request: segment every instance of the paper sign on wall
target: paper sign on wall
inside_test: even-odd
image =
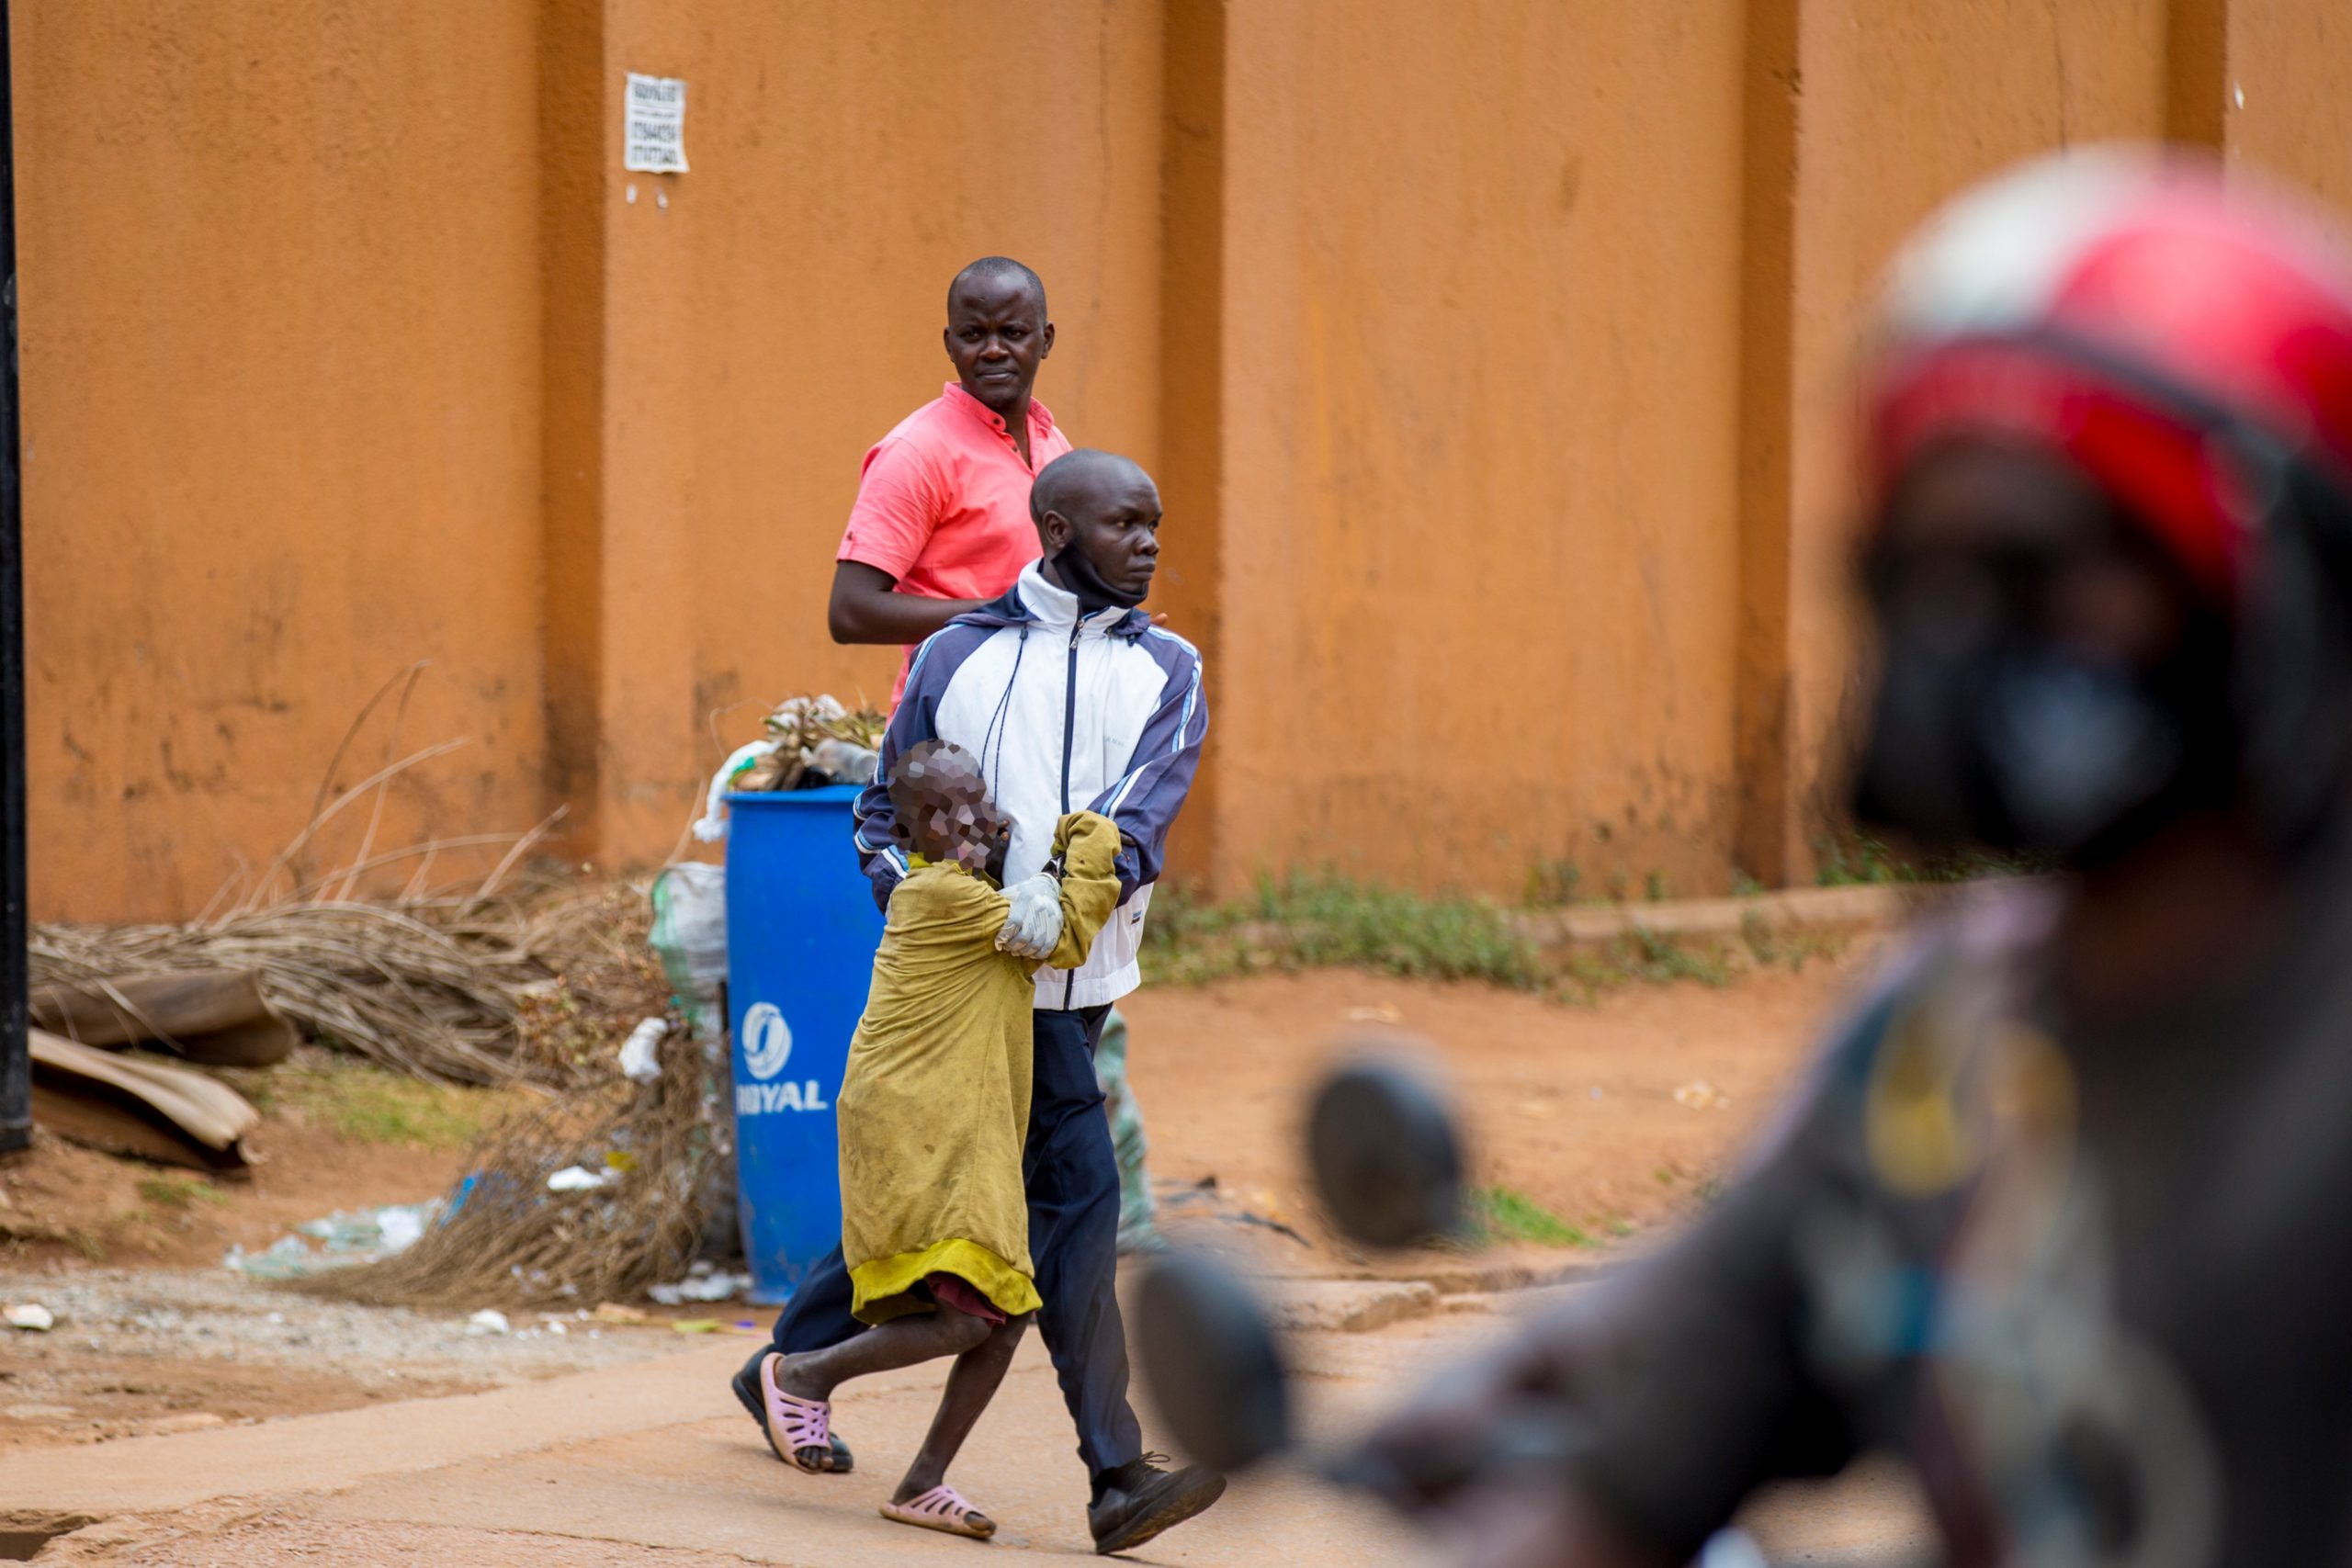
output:
[[[684,173],[688,167],[682,141],[686,87],[684,80],[628,73],[625,95],[625,168],[630,171]]]

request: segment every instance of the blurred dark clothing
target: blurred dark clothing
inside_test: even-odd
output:
[[[1764,1480],[1830,1473],[1866,1450],[1905,1455],[1920,1471],[1958,1568],[1991,1563],[2315,1564],[2352,1562],[2352,857],[2332,852],[2263,958],[2227,977],[2172,986],[2128,1017],[2087,1026],[2053,1005],[2046,967],[2056,894],[2018,886],[1971,890],[1900,957],[1838,1034],[1745,1176],[1688,1237],[1620,1283],[1644,1326],[1577,1395],[1591,1426],[1579,1467],[1603,1497],[1660,1540],[1690,1553]]]

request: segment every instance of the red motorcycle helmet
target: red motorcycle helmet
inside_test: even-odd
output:
[[[2232,615],[2236,649],[2233,676],[2247,787],[2259,812],[2291,831],[2341,795],[2352,736],[2352,246],[2306,206],[2196,155],[2103,147],[2041,159],[1963,194],[1928,224],[1894,264],[1881,310],[1864,398],[1863,457],[1874,517],[1906,468],[1938,446],[1971,438],[2028,443],[2056,452],[2082,469]]]

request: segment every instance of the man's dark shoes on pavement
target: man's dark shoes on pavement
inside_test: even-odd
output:
[[[1088,1516],[1097,1554],[1107,1555],[1134,1549],[1204,1511],[1220,1498],[1227,1485],[1224,1476],[1197,1465],[1171,1472],[1159,1467],[1165,1455],[1152,1454],[1103,1473],[1095,1483],[1095,1500],[1089,1506]]]

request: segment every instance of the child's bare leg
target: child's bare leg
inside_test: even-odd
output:
[[[986,1338],[959,1355],[949,1374],[937,1412],[923,1444],[894,1495],[894,1502],[908,1502],[944,1483],[948,1467],[1002,1382],[1031,1314],[1025,1314],[990,1327]]]
[[[868,1329],[827,1349],[788,1357],[775,1370],[776,1383],[784,1392],[805,1400],[828,1401],[838,1384],[852,1378],[899,1369],[946,1356],[961,1356],[985,1342],[990,1325],[979,1317],[943,1308],[929,1314],[903,1316]]]

